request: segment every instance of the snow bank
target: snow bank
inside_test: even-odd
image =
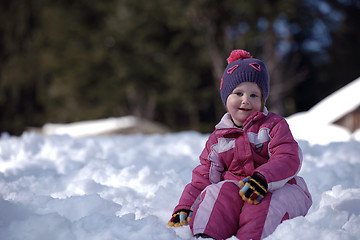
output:
[[[198,163],[198,157],[209,135],[192,132],[183,132],[163,135],[125,135],[79,138],[71,137],[67,135],[54,135],[46,137],[32,133],[25,133],[19,137],[2,134],[0,141],[0,239],[20,240],[27,239],[41,240],[50,239],[68,240],[117,239],[193,239],[188,227],[168,228],[166,224],[175,205],[184,187],[191,179],[191,171]],[[360,142],[350,139],[343,142],[334,142],[324,145],[312,144],[308,141],[299,141],[304,153],[303,167],[300,173],[307,182],[313,197],[313,204],[307,216],[286,221],[267,239],[358,239],[360,232]]]
[[[92,120],[64,124],[52,123],[48,123],[43,126],[40,131],[43,135],[47,136],[55,134],[58,135],[68,135],[74,137],[83,137],[103,135],[120,134],[126,134],[145,133],[149,134],[160,133],[164,133],[169,132],[168,128],[158,123],[152,122],[138,117],[132,116],[124,116],[122,117]]]
[[[360,98],[357,97],[360,90],[360,77],[325,98],[318,103],[306,112],[302,112],[296,113],[288,117],[287,120],[293,134],[296,138],[308,141],[312,144],[320,144],[325,145],[334,142],[348,141],[352,139],[360,141],[360,129],[357,129],[354,133],[350,133],[350,131],[343,127],[333,124],[333,123],[352,111],[354,111],[360,104]]]
[[[313,144],[317,144],[324,145],[328,144],[332,142],[341,142],[348,141],[352,139],[356,139],[356,135],[351,133],[345,128],[338,125],[323,122],[321,116],[307,112],[300,112],[290,116],[286,119],[289,124],[291,130],[293,135],[297,139],[305,140]]]
[[[307,112],[314,120],[320,121],[325,124],[330,124],[338,120],[343,116],[348,113],[356,109],[360,104],[360,99],[358,96],[360,88],[360,76],[354,80],[340,89],[331,94],[314,106]]]

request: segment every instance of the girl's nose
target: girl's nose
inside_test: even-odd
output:
[[[247,95],[245,94],[244,94],[242,99],[242,103],[245,104],[249,103],[249,99]]]

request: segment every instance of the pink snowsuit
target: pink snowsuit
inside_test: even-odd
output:
[[[306,215],[312,203],[311,196],[303,179],[297,175],[301,167],[302,161],[301,150],[292,135],[285,119],[275,114],[266,111],[253,113],[245,122],[242,129],[236,127],[232,121],[229,113],[225,114],[209,138],[203,151],[200,156],[200,165],[193,170],[192,180],[184,189],[178,205],[174,208],[174,213],[182,209],[193,210],[193,216],[189,224],[194,235],[201,234],[206,234],[216,239],[226,239],[234,235],[239,239],[262,239],[270,235],[283,220]],[[255,171],[260,173],[266,178],[268,185],[268,192],[260,203],[255,205],[243,201],[240,195],[238,182],[244,178],[252,175]]]

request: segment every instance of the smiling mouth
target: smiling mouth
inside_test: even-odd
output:
[[[246,111],[250,111],[252,109],[239,108],[239,110]]]

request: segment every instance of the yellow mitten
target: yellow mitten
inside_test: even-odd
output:
[[[168,226],[173,227],[177,227],[187,225],[188,223],[191,219],[192,215],[192,211],[188,210],[181,210],[174,214],[173,215],[169,222],[168,221]]]
[[[268,186],[265,177],[261,174],[256,172],[251,176],[249,176],[245,178],[239,182],[241,188],[239,192],[240,195],[244,201],[247,201],[252,204],[258,204],[264,197],[267,192],[267,190]]]

